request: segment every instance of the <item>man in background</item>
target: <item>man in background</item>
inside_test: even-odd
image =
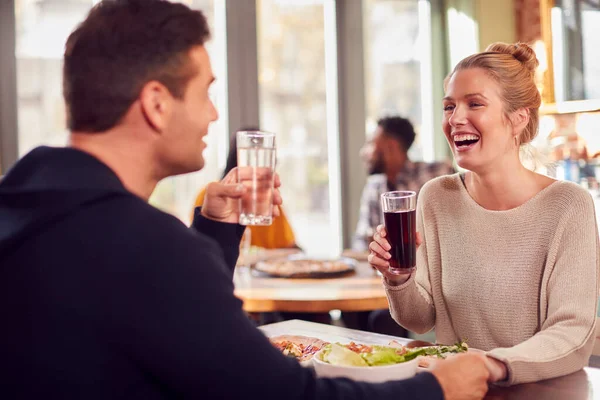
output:
[[[455,172],[451,164],[444,162],[438,162],[428,163],[411,161],[408,156],[408,152],[415,139],[415,131],[409,120],[398,116],[381,118],[378,122],[376,130],[370,139],[365,144],[361,150],[361,156],[367,167],[369,175],[361,199],[359,220],[357,224],[352,246],[353,250],[366,251],[377,226],[383,223],[383,216],[381,208],[380,197],[383,192],[408,190],[418,192],[427,181],[439,176]]]
[[[352,245],[353,250],[360,251],[367,251],[377,226],[383,223],[383,214],[380,200],[381,194],[390,191],[414,191],[418,193],[423,185],[428,181],[438,176],[455,173],[451,164],[446,162],[414,162],[409,159],[408,152],[414,141],[416,135],[413,126],[408,119],[397,116],[392,116],[379,119],[374,133],[361,150],[361,157],[365,163],[369,174],[361,199],[359,220],[357,226]],[[394,321],[391,317],[388,308],[369,312],[344,313],[343,318],[345,325],[351,328],[366,330],[397,336],[408,337],[408,331]]]

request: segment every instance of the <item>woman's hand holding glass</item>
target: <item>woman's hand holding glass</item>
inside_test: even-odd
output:
[[[405,283],[410,277],[411,269],[405,273],[400,272],[400,273],[390,271],[390,263],[391,255],[389,252],[391,246],[387,239],[387,232],[384,225],[379,225],[376,230],[373,240],[369,245],[370,253],[368,257],[368,261],[371,266],[379,271],[390,285],[396,286]],[[416,244],[417,250],[422,241],[419,231],[416,234]]]

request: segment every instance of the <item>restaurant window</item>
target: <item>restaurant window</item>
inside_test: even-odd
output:
[[[19,156],[22,156],[38,145],[65,145],[68,137],[65,108],[62,93],[62,60],[66,39],[79,22],[83,20],[93,4],[90,0],[73,0],[67,1],[45,0],[15,0],[16,31],[16,53],[18,125],[18,142]]]
[[[585,99],[596,99],[600,98],[600,56],[597,54],[600,47],[600,2],[596,0],[595,5],[591,2],[588,4],[582,3],[582,32],[583,54],[583,64],[584,76],[583,78]]]
[[[328,0],[257,0],[257,22],[260,128],[277,134],[277,169],[283,183],[281,188],[285,212],[291,223],[299,246],[310,254],[335,255],[341,251],[341,234],[339,208],[341,200],[339,193],[339,147],[335,144],[338,137],[336,104],[337,82],[336,70],[335,47],[335,2]]]
[[[600,58],[597,51],[600,45],[599,25],[600,21],[600,1],[590,0],[561,1],[557,0],[551,11],[551,18],[553,65],[554,93],[556,102],[596,99],[600,98]]]
[[[367,137],[371,135],[376,127],[376,120],[384,116],[399,115],[410,120],[414,126],[418,136],[409,152],[410,159],[431,161],[433,157],[433,121],[431,75],[431,36],[430,3],[425,0],[363,0],[366,115],[367,115],[366,130]]]
[[[67,143],[66,113],[62,93],[62,58],[67,37],[86,16],[97,0],[15,0],[18,127],[18,141],[19,157],[40,145],[61,146]],[[224,165],[226,146],[226,121],[219,121],[211,126],[206,141],[208,146],[204,153],[207,162],[204,171],[186,176],[166,179],[158,186],[151,199],[152,204],[173,214],[188,222],[195,195],[202,185],[219,176],[219,171]],[[217,79],[212,95],[220,112],[226,112],[225,65],[224,0],[181,0],[191,7],[200,9],[206,14],[214,38],[206,44]]]

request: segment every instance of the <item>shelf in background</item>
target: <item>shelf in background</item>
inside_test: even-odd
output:
[[[587,100],[567,101],[563,102],[546,104],[541,106],[540,111],[540,115],[550,115],[563,114],[580,113],[589,112],[600,111],[600,99],[595,99],[591,100]]]

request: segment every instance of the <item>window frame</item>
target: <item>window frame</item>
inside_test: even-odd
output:
[[[18,130],[16,68],[16,28],[15,5],[14,1],[2,1],[0,4],[0,52],[3,56],[0,62],[0,175],[4,174],[16,161],[18,157]]]

